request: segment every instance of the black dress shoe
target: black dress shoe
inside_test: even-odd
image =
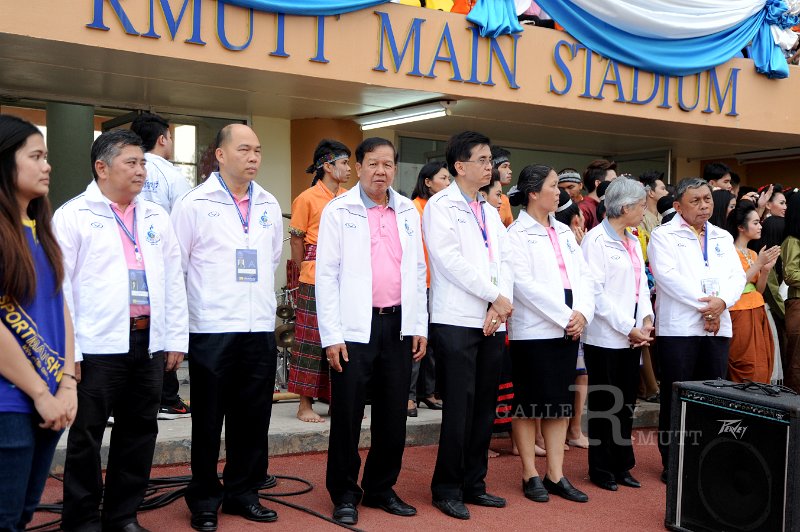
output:
[[[617,483],[627,487],[636,488],[641,488],[641,483],[631,475],[629,471],[626,471],[620,474],[615,475]]]
[[[350,525],[355,525],[358,521],[358,512],[354,504],[350,503],[341,503],[334,506],[333,519],[341,524]]]
[[[258,502],[248,505],[241,505],[230,503],[223,503],[222,508],[222,512],[228,514],[241,516],[248,520],[258,522],[272,522],[277,520],[278,516],[275,511],[263,506]]]
[[[458,519],[466,520],[470,518],[470,515],[468,510],[461,500],[450,499],[446,499],[444,500],[433,500],[433,505],[445,514]]]
[[[122,527],[115,529],[118,532],[150,532],[149,530],[143,527],[136,522],[132,522],[127,524]]]
[[[419,399],[419,403],[424,404],[426,405],[428,409],[435,410],[442,410],[443,408],[442,404],[438,402],[431,400],[427,398],[421,398],[423,399]]]
[[[506,499],[486,493],[483,494],[469,497],[465,497],[464,503],[487,507],[502,508],[506,506]]]
[[[192,528],[200,532],[215,532],[217,529],[218,520],[217,513],[212,511],[200,511],[192,514],[190,523]]]
[[[557,495],[574,502],[588,502],[588,496],[576,488],[564,477],[563,477],[556,483],[546,477],[543,479],[543,484],[549,493]]]
[[[547,490],[544,486],[540,477],[535,475],[526,481],[524,479],[522,485],[525,497],[536,502],[549,502],[549,494]]]
[[[416,508],[406,503],[397,496],[393,495],[385,498],[366,495],[363,497],[362,504],[365,506],[373,508],[379,508],[391,514],[399,516],[413,516],[417,514]]]
[[[618,491],[618,486],[617,482],[613,479],[595,479],[590,476],[590,481],[597,486],[603,489],[610,491]]]
[[[411,408],[407,409],[407,417],[418,417],[418,410],[416,406],[413,408]]]

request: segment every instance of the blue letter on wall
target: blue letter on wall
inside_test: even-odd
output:
[[[485,85],[493,86],[492,75],[492,68],[494,63],[493,59],[496,58],[502,69],[505,78],[510,88],[515,89],[520,89],[519,85],[515,81],[516,77],[517,57],[517,44],[520,34],[509,35],[512,39],[512,58],[513,68],[510,68],[495,37],[490,38],[490,45],[489,68],[488,76]]]
[[[554,82],[552,74],[549,79],[550,83],[549,91],[559,95],[564,95],[570,91],[572,83],[572,75],[569,69],[561,55],[561,49],[566,48],[570,53],[570,60],[574,58],[571,44],[564,40],[560,40],[555,46],[553,50],[553,56],[557,67],[564,78],[565,82],[563,89],[557,89]]]
[[[707,108],[702,110],[703,113],[712,113],[712,87],[713,87],[719,112],[722,112],[723,108],[728,97],[729,91],[731,94],[731,105],[730,112],[726,113],[727,116],[739,116],[736,110],[737,98],[737,83],[739,68],[731,68],[729,76],[723,95],[721,92],[717,76],[716,69],[714,68],[708,71]]]
[[[384,12],[374,11],[380,18],[380,31],[379,35],[380,41],[379,63],[373,70],[383,72],[387,71],[383,61],[384,47],[384,43],[388,41],[395,72],[398,72],[412,39],[414,40],[413,63],[413,69],[406,73],[409,75],[423,77],[420,67],[421,25],[426,19],[414,18],[404,43],[402,52],[399,51],[390,20],[388,14]]]
[[[190,0],[184,0],[177,18],[174,15],[168,0],[159,0],[160,7],[166,21],[171,38],[174,41]],[[201,0],[191,0],[193,5],[192,36],[184,42],[195,44],[204,45],[206,44],[201,38]],[[143,37],[158,38],[162,38],[155,30],[154,24],[155,12],[155,0],[150,0],[150,27],[148,32],[142,35]]]
[[[221,43],[226,49],[234,51],[240,51],[246,49],[252,41],[254,30],[254,8],[248,8],[249,13],[248,38],[246,42],[241,46],[233,45],[227,38],[225,28],[225,2],[221,0],[218,0],[217,7],[217,33]]]
[[[103,18],[105,1],[107,1],[125,30],[125,32],[131,35],[139,35],[125,12],[122,8],[118,0],[94,0],[94,17],[92,22],[86,25],[87,27],[107,31],[111,29],[104,24]]]
[[[449,29],[449,25],[446,22],[441,36],[427,77],[436,78],[434,71],[438,61],[450,63],[453,71],[453,77],[450,78],[451,81],[463,81],[460,71],[451,34]],[[443,45],[446,45],[448,55],[445,56],[441,55]]]

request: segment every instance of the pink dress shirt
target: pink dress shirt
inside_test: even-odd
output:
[[[134,234],[137,239],[139,246],[141,261],[137,261],[133,243],[125,232],[121,226],[117,223],[118,231],[122,241],[123,249],[127,266],[129,270],[145,270],[144,260],[141,244],[138,240],[138,235]],[[121,211],[116,203],[111,203],[111,207],[117,214],[123,222],[128,230],[133,234],[134,220],[134,215],[136,204],[135,201],[128,205],[124,212]],[[136,305],[130,304],[130,317],[150,316],[150,305]]]

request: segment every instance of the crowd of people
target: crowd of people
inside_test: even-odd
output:
[[[434,506],[450,518],[470,519],[469,505],[503,508],[507,502],[486,489],[491,437],[497,426],[509,431],[521,463],[521,490],[530,501],[546,503],[552,495],[579,503],[590,499],[564,476],[565,444],[589,448],[589,479],[602,489],[638,488],[631,434],[636,396],[660,401],[659,440],[666,479],[672,383],[676,381],[721,378],[767,382],[784,377],[787,385],[800,392],[800,195],[775,186],[732,192],[732,171],[722,164],[708,164],[702,178],[687,178],[670,188],[661,174],[617,175],[615,162],[596,159],[582,172],[532,163],[513,176],[509,154],[478,132],[464,131],[449,138],[444,161],[425,164],[410,200],[392,189],[399,154],[390,140],[368,137],[353,150],[336,140],[322,139],[313,154],[311,187],[294,199],[289,227],[292,257],[300,266],[297,329],[289,387],[301,396],[297,417],[306,422],[324,421],[313,408],[314,399],[329,401],[331,414],[326,482],[336,522],[355,526],[360,504],[408,518],[418,512],[393,490],[402,469],[407,419],[422,404],[442,411],[440,441],[430,487]],[[93,178],[84,192],[51,213],[47,197],[51,175],[44,138],[35,126],[11,115],[0,117],[0,364],[0,530],[23,530],[36,509],[60,433],[70,427],[64,477],[63,530],[141,532],[136,511],[145,494],[161,414],[181,414],[186,405],[166,383],[188,352],[192,395],[191,481],[185,494],[194,530],[215,532],[219,510],[258,522],[276,521],[278,513],[262,505],[257,494],[268,472],[268,435],[277,362],[275,272],[281,259],[284,231],[279,201],[255,181],[261,162],[261,143],[253,130],[242,124],[225,125],[216,136],[218,171],[192,190],[178,190],[170,178],[168,123],[144,113],[133,128],[103,132],[90,149]],[[362,473],[358,443],[366,402],[372,406],[372,441]],[[108,417],[115,415],[105,480],[101,471],[100,446]],[[221,480],[216,473],[224,421],[227,459]],[[588,440],[579,428],[588,394]],[[348,189],[351,156],[355,157],[356,182]],[[535,458],[546,454],[546,468],[538,470]]]

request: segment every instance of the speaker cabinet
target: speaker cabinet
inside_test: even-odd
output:
[[[715,381],[711,385],[700,382],[675,383],[672,403],[667,495],[665,525],[671,530],[705,532],[762,531],[774,532],[785,531],[800,532],[800,446],[800,397],[784,392],[772,397],[752,387],[746,390],[730,387],[735,384],[727,381]]]

